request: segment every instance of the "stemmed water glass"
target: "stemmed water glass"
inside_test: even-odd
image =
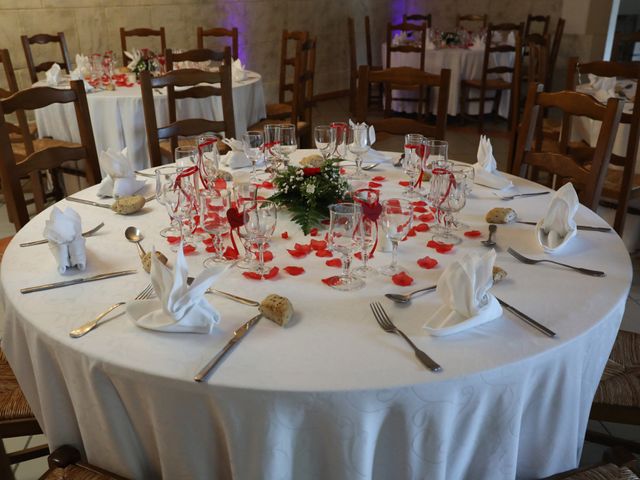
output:
[[[434,171],[439,171],[443,170],[450,171],[452,166],[448,159],[448,142],[429,138],[425,143],[425,150],[423,158],[423,171],[432,176]],[[433,199],[431,189],[427,189],[427,201],[431,207],[435,209],[437,223],[431,226],[430,231],[435,234],[443,231],[441,211],[436,204],[437,199]]]
[[[373,247],[377,238],[377,226],[375,221],[367,217],[364,210],[363,213],[361,227],[356,231],[356,236],[359,241],[361,249],[361,253],[363,265],[354,269],[353,273],[364,278],[378,273],[377,270],[368,265],[369,253]],[[353,194],[355,200],[359,203],[364,204],[363,209],[367,206],[378,205],[378,194],[374,191],[366,189],[355,191]]]
[[[257,185],[250,183],[235,183],[233,187],[237,210],[241,213],[248,208],[253,208],[257,200],[257,193],[258,189]],[[243,225],[238,230],[238,234],[245,250],[245,255],[243,259],[236,264],[237,267],[245,269],[253,269],[256,265],[252,250],[252,242],[247,233],[245,226]]]
[[[250,177],[250,181],[258,181],[256,170],[257,161],[264,149],[264,136],[262,132],[258,131],[247,131],[242,137],[244,152],[247,157],[250,161],[252,165],[252,169]]]
[[[155,169],[155,178],[156,200],[167,209],[171,223],[169,227],[164,228],[160,231],[160,235],[165,238],[169,236],[178,236],[180,233],[178,223],[175,218],[171,209],[166,200],[166,193],[168,189],[172,189],[175,183],[175,179],[177,170],[175,166],[166,166]]]
[[[316,126],[314,130],[314,136],[316,148],[319,150],[325,162],[336,149],[336,130],[327,125],[322,125],[320,126]]]
[[[364,155],[370,150],[369,126],[365,124],[360,124],[349,127],[347,134],[347,147],[350,152],[356,156],[355,162],[356,166],[356,170],[348,177],[352,179],[363,179],[367,178],[361,168]]]
[[[180,241],[184,249],[192,249],[192,251],[197,251],[198,246],[194,243],[191,235],[185,232],[185,223],[191,226],[191,216],[194,210],[194,204],[196,192],[194,182],[195,176],[193,175],[182,177],[178,180],[179,175],[185,169],[177,166],[173,185],[167,187],[164,193],[167,208],[173,215],[178,224],[180,237]],[[178,250],[178,246],[176,245],[172,247],[173,252]]]
[[[416,181],[422,170],[422,161],[425,148],[423,135],[419,134],[405,134],[404,155],[402,162],[403,170],[409,177],[409,185],[403,195],[408,198],[412,199],[421,196],[415,187]]]
[[[381,223],[387,237],[392,243],[393,248],[392,253],[392,260],[390,265],[383,267],[379,270],[381,274],[392,276],[405,270],[397,264],[397,256],[398,244],[408,233],[412,226],[413,214],[413,207],[409,200],[393,198],[382,202],[382,206]]]
[[[464,175],[465,195],[468,200],[473,186],[475,175],[475,171],[473,166],[467,165],[455,165],[451,167],[454,174],[460,174]],[[451,219],[451,224],[453,228],[460,230],[466,230],[470,228],[469,225],[462,222],[458,219]]]
[[[197,162],[198,156],[197,148],[194,146],[180,146],[175,149],[174,155],[174,159],[177,166],[184,167],[194,166]]]
[[[347,142],[347,134],[348,124],[341,122],[333,122],[329,125],[335,132],[336,145],[335,149],[335,153],[336,157],[343,160],[346,159],[347,149],[346,140]]]
[[[277,151],[280,156],[285,168],[289,166],[289,156],[297,150],[297,144],[296,129],[294,125],[288,124],[281,124],[276,132],[276,140],[278,143],[276,147]]]
[[[203,189],[200,193],[200,209],[201,225],[204,230],[212,236],[214,250],[214,254],[203,262],[204,268],[210,268],[219,263],[229,261],[223,256],[222,247],[222,234],[229,231],[229,224],[227,216],[227,212],[230,207],[230,195],[228,191],[219,192],[213,189],[209,190]]]
[[[256,271],[261,275],[267,274],[264,263],[264,252],[265,246],[269,241],[275,230],[277,221],[277,208],[274,202],[266,200],[264,201],[258,201],[253,205],[245,207],[243,214],[244,222],[244,226],[251,242],[257,244],[259,263]]]
[[[343,270],[337,281],[330,285],[337,290],[348,291],[364,287],[364,280],[353,275],[350,270],[351,262],[351,257],[354,252],[360,250],[360,239],[356,231],[361,227],[362,210],[360,205],[353,203],[332,204],[329,208],[330,215],[329,242],[331,250],[340,253],[342,257]]]
[[[206,187],[210,189],[214,188],[216,178],[218,177],[219,169],[219,154],[217,145],[218,139],[214,134],[207,134],[199,137],[198,140],[198,151],[200,160],[201,172],[207,183]]]
[[[431,197],[435,200],[437,208],[445,213],[443,220],[443,228],[441,232],[437,233],[432,237],[434,241],[456,245],[461,243],[462,239],[451,233],[451,226],[455,223],[454,214],[462,209],[466,202],[466,178],[465,174],[460,172],[456,173],[443,169],[437,169],[433,171],[431,182]]]
[[[265,163],[267,167],[267,171],[270,175],[270,179],[274,177],[276,173],[279,160],[277,153],[277,144],[278,146],[277,136],[280,125],[278,124],[269,124],[264,126],[264,149]]]

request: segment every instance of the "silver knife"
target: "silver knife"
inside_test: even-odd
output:
[[[193,377],[196,382],[202,382],[213,368],[217,365],[234,346],[242,340],[242,339],[261,318],[263,314],[258,314],[245,323],[236,330],[234,331],[234,335],[227,343],[221,351],[217,353],[215,357],[210,361]]]
[[[77,198],[73,197],[66,197],[66,200],[78,203],[104,208],[111,209],[111,205],[103,203],[100,203],[82,199]]]
[[[604,232],[610,232],[612,228],[608,227],[599,227],[583,225],[577,225],[577,230],[589,231]],[[533,225],[533,226],[537,225],[537,222],[523,221],[517,221],[516,223],[524,224],[529,225]]]
[[[43,240],[38,240],[19,244],[20,247],[25,247],[38,245],[45,244],[46,244],[50,241],[47,239],[41,239]],[[91,236],[99,230],[104,226],[104,222],[101,222],[99,225],[88,231],[82,233],[82,237],[87,237]]]
[[[137,273],[137,270],[126,270],[124,271],[120,271],[100,274],[89,277],[80,278],[64,281],[24,288],[19,291],[23,294],[26,294],[41,291],[63,287],[83,283],[122,276],[129,275]]]
[[[541,332],[550,337],[555,337],[557,334],[545,326],[541,324],[522,312],[514,307],[508,304],[499,298],[496,297],[499,303],[508,310],[527,323]]]

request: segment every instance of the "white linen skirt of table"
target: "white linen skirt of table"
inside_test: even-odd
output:
[[[451,70],[449,99],[448,106],[448,115],[455,116],[460,113],[460,93],[462,80],[479,79],[482,74],[482,67],[484,59],[484,50],[476,50],[456,48],[443,48],[445,49],[426,50],[425,55],[425,71],[432,74],[439,74],[442,68],[447,68]],[[402,52],[392,52],[391,57],[391,63],[392,67],[407,66],[418,68],[420,64],[420,54],[413,52],[408,53]],[[501,98],[498,112],[500,116],[507,118],[509,114],[510,92],[503,92]],[[393,101],[392,110],[412,113],[416,110],[415,102]],[[494,53],[489,57],[493,65],[513,62],[513,55],[502,53]],[[429,111],[433,114],[437,114],[437,107],[438,89],[436,88],[430,100]],[[468,114],[477,115],[479,110],[478,101],[468,104]],[[489,113],[493,107],[493,102],[487,101],[485,105],[485,113]],[[386,60],[386,43],[382,44],[382,58]],[[471,96],[476,98],[479,94],[479,90],[471,89]],[[410,97],[410,92],[402,92],[401,96]],[[486,94],[491,97],[495,92],[490,91]]]
[[[307,273],[294,278],[281,271],[277,280],[256,282],[245,279],[233,268],[217,283],[220,288],[258,299],[273,291],[291,297],[297,313],[295,323],[284,330],[263,319],[204,384],[195,384],[192,375],[224,345],[235,329],[256,311],[213,295],[207,299],[219,309],[223,319],[211,335],[169,334],[140,330],[121,314],[81,339],[69,339],[68,332],[115,302],[132,297],[149,282],[146,273],[23,296],[19,288],[60,279],[46,246],[20,248],[17,243],[39,238],[49,212],[43,212],[17,233],[2,261],[0,279],[7,321],[2,346],[52,447],[68,443],[81,449],[91,462],[131,478],[185,478],[480,479],[540,478],[578,465],[590,405],[622,317],[632,274],[628,253],[615,233],[580,232],[560,257],[564,261],[606,271],[606,278],[587,277],[566,269],[520,264],[504,251],[510,245],[528,255],[541,255],[531,227],[520,225],[501,226],[498,231],[498,263],[510,273],[508,279],[495,286],[493,292],[558,332],[556,339],[545,337],[508,313],[485,325],[451,337],[430,338],[420,326],[439,303],[435,293],[417,298],[405,308],[384,300],[382,293],[401,290],[384,277],[373,278],[364,289],[350,293],[336,292],[319,281],[336,273],[319,258],[293,259],[285,250],[297,242],[309,242],[283,214],[271,244],[276,266],[302,265]],[[122,238],[124,229],[133,222],[145,232],[145,244],[171,253],[157,232],[168,220],[161,206],[151,202],[145,213],[129,218],[90,206],[73,204],[87,228],[104,219],[103,231],[87,240],[88,266],[83,275],[128,268],[138,263],[136,250]],[[484,251],[477,239],[468,239],[444,256],[424,247],[431,235],[420,233],[400,245],[400,259],[419,285],[432,285],[447,264],[467,252]],[[437,375],[424,369],[399,337],[382,333],[370,314],[368,302],[381,299],[394,321],[445,368]],[[483,217],[488,208],[500,205],[490,190],[475,185],[472,199],[462,213],[462,221],[485,231]],[[550,199],[545,196],[511,201],[522,219],[538,219]],[[398,194],[399,171],[388,165],[382,171],[385,197]],[[580,206],[577,222],[604,226],[602,219]],[[441,264],[434,270],[419,269],[414,260],[425,255],[436,258]],[[200,271],[204,255],[188,257],[191,275]],[[376,253],[374,267],[388,263],[389,253]],[[516,178],[518,188],[527,191],[541,187]],[[78,193],[82,198],[95,198],[94,188]],[[288,230],[288,241],[279,235]]]
[[[113,91],[102,91],[88,94],[87,97],[96,145],[98,152],[111,148],[119,151],[127,146],[129,159],[137,170],[150,166],[149,160],[141,94],[139,84],[132,87],[120,87]],[[248,127],[266,116],[264,96],[261,76],[252,71],[250,79],[233,84],[233,95],[236,136],[240,136]],[[80,142],[79,134],[73,104],[57,104],[35,111],[39,135],[69,141]],[[212,99],[186,99],[177,101],[177,118],[205,118],[213,120],[223,118],[221,102],[219,98]],[[156,113],[159,126],[168,124],[168,113],[165,94],[154,94]]]

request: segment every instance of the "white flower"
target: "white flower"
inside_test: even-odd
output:
[[[311,183],[309,183],[306,187],[306,193],[310,195],[311,195],[315,192],[316,188],[315,184]]]

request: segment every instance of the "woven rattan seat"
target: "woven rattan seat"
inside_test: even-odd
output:
[[[20,388],[11,368],[8,363],[4,353],[0,349],[0,421],[34,417],[29,405]]]

